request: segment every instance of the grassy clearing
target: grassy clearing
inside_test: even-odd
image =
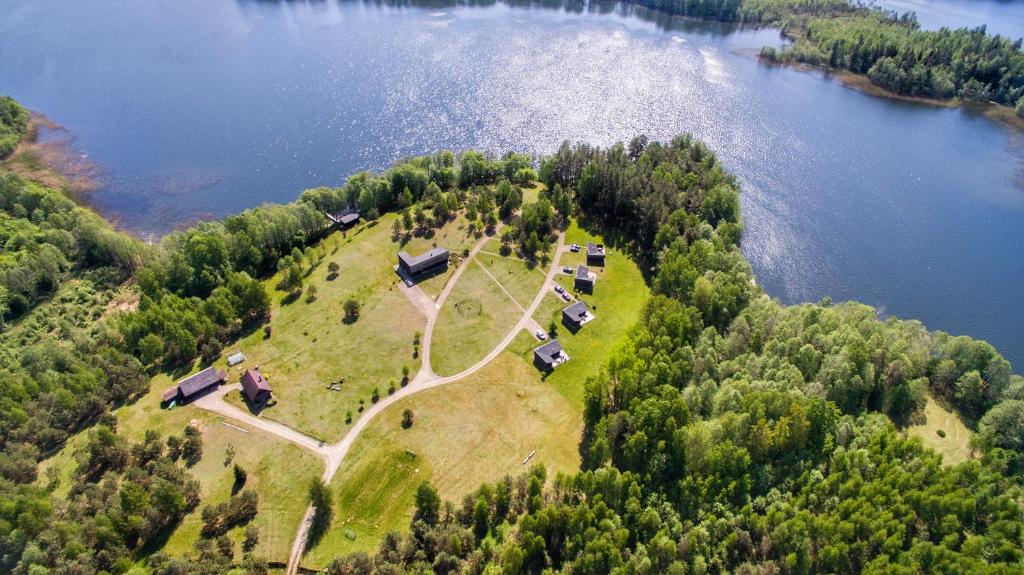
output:
[[[944,463],[950,465],[962,462],[973,456],[969,444],[971,433],[956,414],[942,406],[936,399],[929,394],[924,412],[925,418],[924,423],[908,427],[907,432],[910,436],[919,437],[926,446],[942,454]],[[939,436],[940,429],[946,437]]]
[[[358,439],[332,485],[339,503],[338,518],[321,543],[306,556],[304,567],[323,567],[334,557],[356,550],[372,550],[388,530],[407,530],[415,491],[420,481],[427,479],[435,484],[444,498],[460,504],[462,496],[482,483],[527,470],[522,461],[532,451],[537,451],[529,464],[542,463],[552,472],[578,470],[578,439],[583,426],[580,412],[573,404],[542,381],[528,358],[534,340],[523,331],[508,350],[470,378],[412,396],[381,413]],[[401,413],[406,407],[414,412],[416,422],[408,431],[400,428]],[[346,528],[357,534],[354,541],[345,536]]]
[[[472,366],[496,346],[521,317],[523,313],[478,264],[472,262],[465,270],[441,309],[432,338],[431,360],[434,371],[442,375],[452,375]]]
[[[536,321],[546,329],[553,320],[557,323],[559,340],[572,359],[559,367],[547,377],[547,381],[577,405],[581,406],[585,379],[598,373],[609,353],[639,319],[642,309],[649,297],[649,289],[637,264],[625,254],[616,250],[609,250],[604,268],[591,268],[599,274],[593,294],[577,294],[590,307],[596,318],[574,335],[561,322],[561,310],[568,304],[553,294],[546,298],[535,314]],[[602,237],[582,229],[574,222],[566,232],[566,243],[585,245],[587,241],[602,243]],[[572,267],[585,262],[585,254],[567,252],[561,256],[559,265]],[[572,291],[572,276],[560,274],[555,278],[558,284]]]
[[[291,444],[254,430],[247,433],[224,424],[225,420],[242,428],[246,427],[193,407],[182,407],[162,411],[159,406],[160,391],[172,382],[165,376],[159,376],[151,392],[132,405],[125,406],[116,411],[119,434],[132,441],[140,441],[149,428],[165,436],[173,434],[179,435],[190,422],[198,423],[203,432],[203,456],[201,461],[188,471],[200,482],[201,504],[169,533],[159,549],[173,556],[180,556],[191,551],[202,527],[201,512],[204,506],[228,500],[233,480],[232,464],[224,465],[229,444],[236,451],[231,463],[237,463],[249,473],[245,488],[254,490],[259,496],[259,512],[253,523],[259,530],[260,540],[256,553],[271,560],[286,561],[293,537],[304,512],[308,482],[322,472],[322,463],[319,458]],[[85,446],[89,431],[84,431],[70,439],[64,449],[40,465],[40,483],[47,482],[46,469],[52,467],[59,470],[59,481],[56,491],[61,497],[66,494],[76,469],[75,451]],[[231,531],[228,535],[236,544],[235,554],[240,557],[244,526]]]
[[[409,366],[412,378],[419,363],[412,357],[414,334],[425,329],[425,319],[397,287],[398,277],[393,270],[397,244],[390,241],[391,214],[374,226],[356,228],[344,237],[339,232],[324,240],[327,256],[306,279],[306,286],[316,286],[317,300],[307,304],[304,296],[289,304],[281,304],[282,292],[275,292],[271,324],[272,336],[266,340],[260,330],[225,348],[224,357],[239,348],[248,359],[240,368],[259,365],[273,386],[277,404],[265,410],[264,414],[328,441],[338,440],[350,426],[345,423],[347,410],[358,418],[359,398],[369,404],[372,391],[377,386],[384,395],[390,379],[401,380],[403,364]],[[360,319],[352,324],[343,323],[343,304],[351,296],[361,303]],[[341,265],[338,278],[328,279],[327,263],[332,261]],[[341,391],[328,390],[326,386],[343,378]],[[230,394],[228,399],[244,407],[237,394]],[[276,284],[276,277],[267,281],[269,290]],[[241,369],[232,370],[232,381],[239,376]]]
[[[402,531],[407,528],[412,516],[416,488],[423,479],[431,477],[430,462],[414,453],[393,446],[390,452],[386,447],[374,452],[374,456],[363,458],[353,464],[352,471],[345,480],[346,489],[337,489],[338,516],[329,538],[337,543],[318,546],[323,553],[316,554],[310,559],[316,559],[321,555],[320,564],[326,564],[337,551],[336,547],[339,543],[347,552],[356,551],[372,552],[376,547],[382,534],[392,531]]]
[[[545,188],[544,184],[535,181],[530,187],[522,187],[523,199],[524,204],[534,203],[538,201],[540,193]]]
[[[481,252],[476,256],[476,260],[483,265],[516,301],[524,310],[531,303],[545,280],[546,274],[544,269],[520,259],[513,257],[506,257]]]

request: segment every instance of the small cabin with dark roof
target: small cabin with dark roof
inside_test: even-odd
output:
[[[332,225],[337,227],[340,229],[347,229],[358,223],[360,216],[359,212],[353,209],[349,209],[335,214],[325,212],[326,217],[331,221]]]
[[[537,367],[543,371],[548,371],[552,370],[557,366],[571,359],[564,351],[560,343],[557,339],[553,339],[534,349],[534,362]]]
[[[249,402],[255,405],[261,405],[267,402],[272,396],[272,391],[268,381],[258,367],[246,370],[241,379],[242,390]]]
[[[439,247],[435,247],[427,252],[414,257],[405,251],[398,252],[399,270],[409,277],[419,276],[438,272],[446,270],[448,265],[449,253],[447,249]]]
[[[605,260],[605,249],[603,244],[596,244],[588,242],[586,249],[586,257],[588,265],[604,266]]]
[[[211,366],[178,382],[176,386],[165,391],[162,397],[163,404],[168,404],[172,402],[185,403],[200,396],[219,385],[227,380],[227,373]]]
[[[574,279],[574,288],[581,291],[589,293],[593,292],[594,285],[596,281],[596,273],[590,272],[587,266],[581,264],[577,267]]]
[[[575,331],[581,327],[596,317],[591,313],[586,303],[580,300],[564,308],[562,312],[562,321],[570,330]]]

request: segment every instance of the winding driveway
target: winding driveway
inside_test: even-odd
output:
[[[256,416],[224,401],[224,395],[240,388],[239,384],[225,386],[195,401],[193,405],[268,433],[306,449],[322,458],[325,466],[322,478],[325,483],[329,483],[340,467],[350,449],[361,433],[378,414],[392,404],[417,393],[463,379],[479,371],[504,351],[512,342],[521,330],[533,330],[536,326],[533,315],[542,302],[544,297],[554,287],[554,279],[559,270],[558,262],[565,251],[564,234],[560,234],[550,268],[540,289],[515,325],[495,348],[474,365],[453,376],[439,376],[432,369],[430,360],[432,335],[440,309],[464,271],[490,238],[486,236],[477,243],[449,279],[427,315],[427,324],[421,343],[421,368],[409,384],[368,408],[339,442],[327,444],[300,431],[276,421]],[[315,509],[309,505],[300,524],[290,553],[286,575],[296,575],[305,548]]]

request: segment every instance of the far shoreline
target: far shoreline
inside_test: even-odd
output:
[[[819,72],[826,78],[834,78],[844,86],[870,96],[940,108],[957,108],[969,113],[980,115],[992,121],[1012,129],[1024,132],[1024,118],[1018,116],[1014,110],[1008,106],[989,101],[987,102],[967,100],[956,97],[944,99],[900,94],[875,85],[867,75],[854,73],[847,70],[798,62],[775,62],[758,55],[758,60],[763,64],[774,67],[790,67],[802,72]]]

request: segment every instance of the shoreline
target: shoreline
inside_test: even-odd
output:
[[[61,192],[82,208],[90,211],[105,221],[115,230],[142,241],[152,240],[123,227],[115,214],[103,212],[92,200],[92,193],[102,188],[106,179],[103,167],[74,147],[74,135],[65,127],[39,112],[29,109],[30,119],[26,133],[13,152],[0,161],[0,170],[8,171],[36,184]]]
[[[73,137],[68,129],[39,112],[30,110],[30,119],[26,133],[12,153],[0,162],[0,166],[36,183],[63,191],[78,203],[85,202],[84,196],[100,188],[104,179],[101,167],[73,147]]]

